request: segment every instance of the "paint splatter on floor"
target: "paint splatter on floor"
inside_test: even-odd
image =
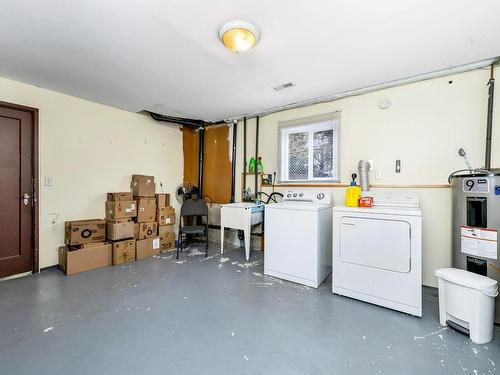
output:
[[[251,283],[251,285],[262,286],[268,287],[269,286],[273,286],[274,284],[270,282],[259,282],[257,283]]]
[[[144,311],[162,311],[156,300],[140,303],[135,299],[150,289],[153,295],[157,289],[151,287],[151,281],[164,290],[167,284],[174,293],[173,301],[183,299],[189,303],[183,306],[195,305],[206,299],[197,294],[198,283],[192,294],[185,295],[189,290],[175,292],[170,286],[176,281],[177,273],[183,275],[192,269],[217,272],[218,286],[215,293],[225,298],[230,298],[250,290],[251,295],[281,308],[294,303],[294,311],[300,311],[300,316],[316,314],[321,309],[351,308],[355,304],[357,311],[370,310],[369,316],[380,315],[383,310],[371,305],[337,297],[330,299],[332,286],[324,285],[317,289],[296,284],[263,274],[263,258],[261,253],[252,252],[250,261],[245,261],[243,249],[229,250],[222,258],[216,244],[210,244],[210,257],[205,258],[204,247],[191,246],[184,249],[180,260],[175,260],[175,254],[161,255],[152,261],[155,268],[150,269],[147,261],[112,268],[120,278],[112,277],[104,289],[122,301],[117,305],[109,306],[109,312],[113,313],[116,319],[144,319]],[[361,362],[345,362],[344,373],[389,373],[388,362],[400,365],[409,351],[433,366],[432,374],[497,374],[495,359],[498,352],[498,345],[495,340],[490,346],[473,344],[469,339],[448,327],[441,327],[436,317],[428,317],[435,313],[438,298],[427,291],[423,294],[429,299],[433,298],[431,306],[421,320],[410,316],[389,311],[385,315],[391,319],[385,328],[381,328],[384,334],[382,345],[379,337],[364,329],[356,333],[353,339],[358,342],[362,337],[362,346],[377,357],[366,358],[364,372],[350,371],[354,368],[360,369]],[[40,321],[35,332],[49,332],[53,329],[59,334],[65,334],[65,323],[78,324],[73,313],[65,322],[45,307],[36,316]],[[237,340],[234,331],[229,331],[235,325],[222,327],[225,340],[231,341],[232,348],[241,340],[247,342],[250,331],[245,328],[239,329]],[[105,309],[94,307],[83,310],[81,324],[91,324]],[[235,360],[241,358],[248,362],[251,356],[253,361],[245,363],[249,368],[257,362],[258,355],[246,349],[247,353],[235,352]],[[80,302],[74,298],[69,301],[76,304],[85,304],[86,300],[82,297]],[[43,338],[49,341],[55,335],[47,334]],[[122,317],[124,311],[132,311],[126,317]],[[307,350],[299,354],[311,355]],[[333,324],[338,324],[333,313]],[[177,324],[174,318],[168,324]],[[233,282],[225,283],[230,276]],[[409,326],[401,321],[411,321]],[[172,309],[171,305],[167,305],[165,309]],[[329,301],[325,308],[325,299]],[[168,330],[174,334],[177,330]]]
[[[201,255],[205,256],[205,252],[204,251],[200,251],[198,248],[194,248],[196,249],[190,251],[188,254],[188,256],[192,257],[196,256],[200,256]]]
[[[423,336],[414,336],[414,340],[416,341],[418,340],[422,340],[434,335],[439,334],[439,333],[449,329],[448,327],[442,327],[442,328],[438,330],[427,334]]]

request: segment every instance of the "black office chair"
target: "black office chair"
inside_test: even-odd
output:
[[[180,212],[179,235],[178,237],[179,241],[179,245],[177,248],[177,259],[179,259],[179,252],[183,250],[183,235],[200,235],[206,237],[206,249],[205,256],[208,257],[208,205],[201,199],[196,197],[187,200],[182,204]],[[193,217],[193,221],[194,225],[185,225],[184,221],[186,217]],[[197,217],[206,217],[205,224],[200,223],[198,226]]]

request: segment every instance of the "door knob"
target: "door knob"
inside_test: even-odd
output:
[[[26,204],[26,207],[29,203],[30,195],[28,193],[24,193],[23,198],[23,202],[25,206]]]

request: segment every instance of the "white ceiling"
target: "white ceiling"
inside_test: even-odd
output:
[[[159,113],[213,121],[300,101],[472,62],[500,55],[500,0],[383,0],[379,1],[357,0],[253,0],[78,0],[3,0],[0,27],[0,75],[132,111],[150,109]],[[261,38],[255,48],[244,54],[233,54],[222,46],[217,37],[218,29],[224,22],[236,18],[252,21],[260,31]],[[272,87],[290,81],[295,82],[295,87],[275,92]]]

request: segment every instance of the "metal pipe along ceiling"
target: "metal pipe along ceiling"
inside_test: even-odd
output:
[[[184,118],[175,117],[158,114],[153,112],[146,111],[154,120],[158,121],[171,123],[189,127],[190,128],[197,129],[201,127],[206,126],[205,125],[204,121],[200,120]]]
[[[498,56],[492,58],[479,61],[469,64],[462,65],[422,74],[408,77],[387,82],[329,95],[319,97],[312,99],[292,103],[288,103],[284,105],[270,108],[257,112],[253,112],[231,117],[225,120],[228,122],[245,117],[250,118],[267,115],[291,109],[304,107],[316,104],[331,102],[346,97],[360,95],[375,91],[421,81],[469,71],[484,68],[499,63],[500,57]]]

